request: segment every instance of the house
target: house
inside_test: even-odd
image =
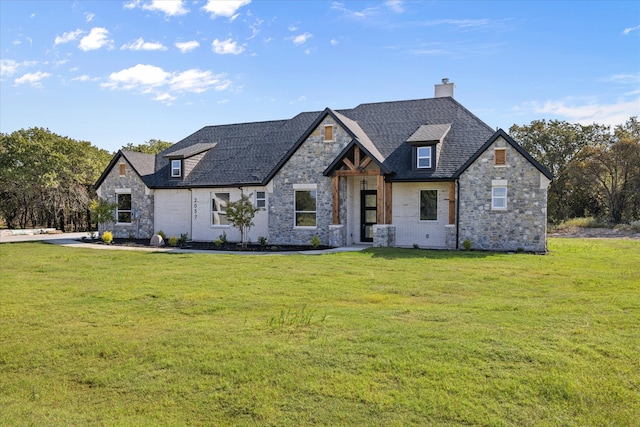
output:
[[[186,233],[193,241],[212,241],[225,234],[230,241],[240,241],[240,232],[227,222],[226,203],[239,199],[241,194],[249,195],[260,210],[256,215],[249,236],[251,242],[265,236],[271,244],[309,244],[316,235],[324,245],[337,246],[365,243],[381,246],[457,249],[467,240],[474,249],[546,252],[547,191],[552,175],[502,130],[494,131],[453,98],[453,84],[445,79],[435,87],[435,98],[364,104],[351,109],[300,113],[291,119],[204,127],[156,156],[119,150],[95,185],[99,196],[117,204],[115,224],[108,225],[116,237],[134,236],[146,239],[161,230],[168,236]]]

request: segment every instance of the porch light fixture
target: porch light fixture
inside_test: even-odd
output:
[[[367,183],[366,179],[362,179],[361,184],[361,190],[367,190]]]

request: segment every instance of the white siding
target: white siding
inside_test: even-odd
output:
[[[445,248],[445,226],[448,222],[449,196],[449,183],[399,183],[395,182],[393,186],[393,200],[392,209],[393,223],[396,227],[396,246],[412,247],[415,243],[424,248]],[[420,221],[420,190],[438,190],[438,212],[436,221]]]
[[[188,233],[191,240],[200,241],[212,241],[218,239],[224,232],[230,242],[239,242],[241,238],[239,230],[231,225],[212,225],[211,192],[229,193],[231,202],[239,199],[241,194],[239,188],[197,188],[190,190],[156,190],[155,195],[156,218],[155,231],[161,230],[168,236],[179,236],[183,233]],[[250,241],[257,242],[260,236],[268,237],[268,210],[260,210],[254,218],[254,226],[250,229],[249,236]],[[244,194],[248,195],[253,193],[250,200],[254,201],[256,191],[267,191],[267,206],[270,202],[269,195],[266,187],[243,188]]]
[[[175,236],[178,237],[183,233],[188,233],[191,237],[190,228],[190,201],[191,199],[189,190],[165,190],[159,189],[154,192],[155,201],[154,222],[154,232],[163,231],[167,237]]]

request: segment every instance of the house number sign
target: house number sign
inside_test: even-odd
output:
[[[194,198],[193,201],[193,218],[194,220],[197,219],[197,209],[198,205],[197,202],[198,202],[197,198]]]

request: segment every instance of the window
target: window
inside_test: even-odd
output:
[[[177,178],[181,177],[181,173],[182,161],[180,160],[171,160],[171,177],[173,178]]]
[[[116,218],[118,223],[131,223],[131,209],[132,205],[130,193],[120,193],[116,195]]]
[[[295,190],[295,227],[316,227],[316,204],[317,190]]]
[[[256,192],[255,201],[255,206],[258,208],[266,208],[266,192],[262,191],[258,191]]]
[[[493,186],[492,189],[492,210],[507,210],[507,186]]]
[[[502,148],[496,148],[494,151],[494,165],[497,166],[505,166],[506,164],[506,149]]]
[[[418,147],[416,152],[417,156],[417,168],[424,169],[431,168],[431,146],[424,147]]]
[[[437,220],[437,190],[420,190],[420,221],[433,221]]]
[[[125,176],[126,174],[126,165],[125,163],[121,163],[120,165],[119,163],[119,175],[121,176]]]
[[[334,126],[332,125],[325,125],[324,128],[324,141],[327,142],[333,141],[335,140],[334,133]]]
[[[228,225],[227,215],[226,211],[230,198],[229,193],[211,193],[212,201],[212,225]]]

